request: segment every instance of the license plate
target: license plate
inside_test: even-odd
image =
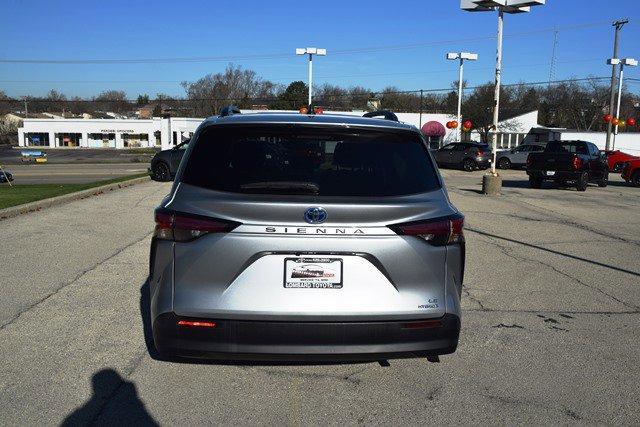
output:
[[[555,175],[555,171],[546,171],[546,175],[549,176],[553,176]]]
[[[309,258],[285,258],[284,267],[284,288],[321,289],[342,289],[342,259],[338,258]]]

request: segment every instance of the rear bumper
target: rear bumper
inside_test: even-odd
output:
[[[527,170],[527,174],[531,177],[546,180],[558,180],[573,181],[578,180],[582,172],[566,171],[555,171],[554,175],[549,176],[545,173],[548,171],[536,170]]]
[[[172,313],[159,315],[153,323],[153,335],[156,348],[162,355],[198,358],[233,360],[374,360],[447,354],[456,351],[460,328],[460,318],[450,314],[438,319],[428,319],[412,321],[354,322],[281,322],[261,321],[211,320],[216,323],[216,328],[207,328],[178,326],[179,317]],[[432,325],[433,321],[438,321],[438,325]]]

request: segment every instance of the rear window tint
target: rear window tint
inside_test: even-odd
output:
[[[545,152],[563,153],[582,154],[588,154],[587,149],[584,142],[551,142],[545,147]]]
[[[426,148],[417,134],[406,131],[388,131],[281,125],[257,126],[213,126],[203,131],[193,147],[182,175],[182,181],[188,184],[220,191],[258,194],[309,194],[310,190],[313,194],[321,196],[397,196],[431,191],[440,188],[440,184]]]

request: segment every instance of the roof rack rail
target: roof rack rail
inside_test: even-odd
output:
[[[242,114],[239,108],[233,105],[229,105],[220,109],[219,116],[220,117],[224,117],[233,115],[238,114]]]
[[[394,113],[388,110],[379,110],[370,112],[364,114],[363,117],[371,118],[378,117],[384,117],[385,120],[399,121],[397,115]]]

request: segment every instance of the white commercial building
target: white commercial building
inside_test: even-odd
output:
[[[18,128],[18,144],[22,147],[44,147],[57,148],[68,147],[101,148],[124,148],[155,147],[166,149],[190,137],[204,119],[198,118],[111,119],[37,119],[23,119],[23,127]],[[456,140],[458,133],[452,129],[446,129],[446,123],[456,119],[453,115],[442,114],[396,113],[400,121],[416,126],[427,136],[432,147]],[[519,145],[531,128],[537,127],[538,113],[534,111],[502,122],[505,126],[500,126],[499,146],[510,147]],[[475,131],[465,135],[465,139],[480,141],[480,134]],[[364,111],[334,112],[335,114],[362,115]],[[242,110],[244,114],[266,111],[264,110]]]

